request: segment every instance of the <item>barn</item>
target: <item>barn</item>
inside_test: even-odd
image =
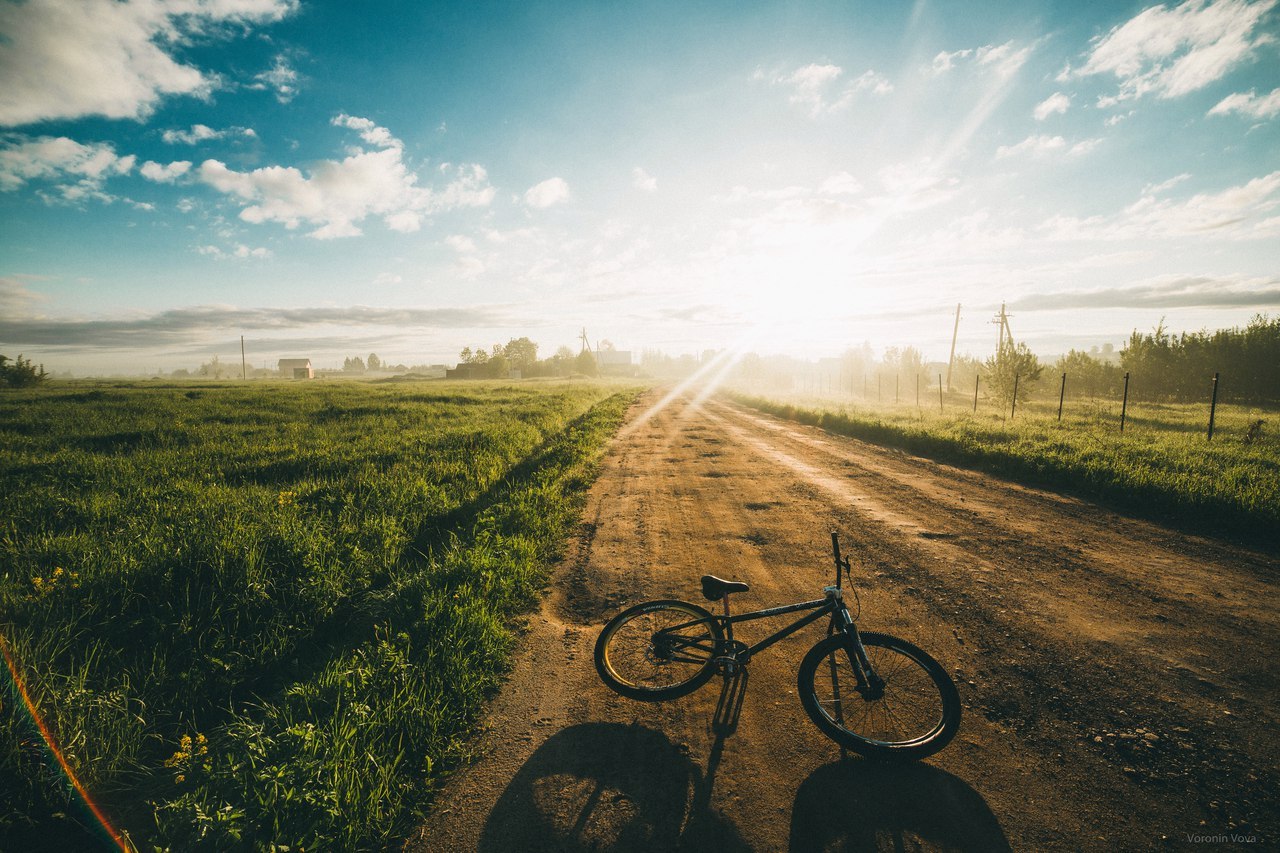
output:
[[[314,371],[309,358],[281,358],[278,363],[278,371],[283,377],[298,379],[314,379]]]

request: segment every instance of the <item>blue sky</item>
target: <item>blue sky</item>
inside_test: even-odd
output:
[[[459,349],[530,335],[548,354],[586,329],[622,348],[693,352],[731,346],[820,357],[869,340],[875,348],[912,343],[944,359],[956,303],[963,303],[960,349],[984,357],[996,343],[990,316],[1008,302],[1014,334],[1045,355],[1124,339],[1161,321],[1177,331],[1238,325],[1280,306],[1280,16],[1277,0],[1165,3],[534,3],[308,2],[304,0],[0,0],[0,353],[23,352],[54,369],[88,373],[191,368],[215,354],[234,361],[243,333],[255,364],[300,355],[326,366],[369,351],[406,363],[453,361]]]

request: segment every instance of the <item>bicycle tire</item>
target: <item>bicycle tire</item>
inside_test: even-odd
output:
[[[821,731],[837,743],[867,757],[909,760],[921,759],[942,750],[958,732],[962,708],[957,688],[942,665],[910,642],[888,635],[869,632],[860,635],[872,666],[885,682],[884,695],[870,700],[859,693],[842,634],[820,640],[803,658],[798,673],[798,689],[805,711]],[[835,685],[831,673],[833,662],[836,669]]]
[[[714,674],[713,652],[723,636],[722,630],[711,614],[702,607],[679,600],[657,600],[634,606],[613,617],[604,627],[595,646],[595,666],[601,678],[609,688],[626,697],[643,701],[658,701],[680,697],[698,689]],[[677,647],[661,648],[655,641],[658,631],[686,625],[681,631],[671,632]]]

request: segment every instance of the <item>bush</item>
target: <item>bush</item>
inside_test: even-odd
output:
[[[38,367],[32,365],[31,359],[24,359],[20,353],[15,361],[10,361],[5,355],[0,355],[0,385],[15,388],[32,386],[44,382],[48,376],[42,365]]]

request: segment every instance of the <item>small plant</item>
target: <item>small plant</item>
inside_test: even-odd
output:
[[[55,567],[48,577],[35,576],[32,580],[35,596],[40,597],[53,594],[64,589],[78,589],[79,585],[79,572],[69,572],[61,567]]]
[[[1245,445],[1251,445],[1258,441],[1262,438],[1265,421],[1262,419],[1257,419],[1250,424],[1242,440]]]

